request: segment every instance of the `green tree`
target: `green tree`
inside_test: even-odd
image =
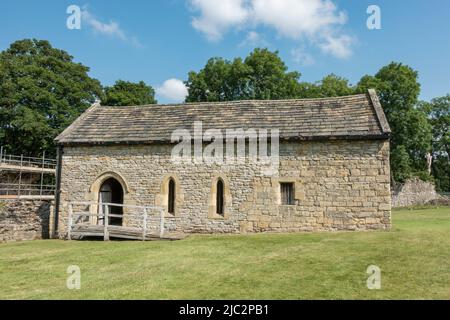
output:
[[[137,105],[156,104],[157,102],[155,99],[155,91],[151,86],[147,86],[143,81],[136,83],[119,80],[111,87],[105,87],[105,98],[102,102],[103,105],[114,106],[132,106]]]
[[[437,189],[446,192],[450,192],[450,95],[433,99],[430,103],[423,102],[421,106],[423,110],[427,113],[433,132],[433,152],[434,160],[432,168],[433,174],[434,175]]]
[[[338,76],[334,74],[331,74],[326,76],[316,85],[317,89],[317,97],[334,97],[350,95],[354,93],[354,88],[350,85],[348,80],[344,78]]]
[[[423,172],[426,171],[426,161],[425,156],[427,152],[431,151],[432,129],[426,114],[422,109],[418,107],[418,99],[420,92],[420,85],[418,81],[418,72],[407,66],[400,63],[393,62],[388,65],[380,69],[375,76],[365,75],[357,85],[356,92],[364,93],[370,88],[376,89],[387,118],[392,130],[391,147],[391,166],[394,178],[398,182],[403,182],[405,178],[414,175],[419,175],[423,178]]]
[[[439,154],[435,156],[432,168],[433,175],[435,180],[436,190],[444,192],[450,192],[450,166],[448,156]]]
[[[373,88],[377,89],[380,100],[382,102],[385,113],[389,116],[392,113],[397,113],[403,111],[409,111],[418,103],[418,99],[420,92],[420,85],[418,81],[418,72],[414,70],[410,67],[401,63],[392,62],[388,65],[381,68],[374,77],[370,76],[364,76],[360,81],[357,87],[359,92],[366,92],[368,89]]]
[[[45,150],[50,154],[55,154],[54,138],[88,107],[96,100],[102,96],[102,87],[98,81],[88,76],[89,68],[81,64],[73,62],[73,57],[66,52],[52,47],[48,41],[26,39],[12,43],[8,49],[0,53],[0,144],[4,146],[11,152],[20,154],[37,155]]]
[[[317,83],[303,82],[304,81],[298,83],[297,89],[296,98],[303,99],[317,98],[322,96],[320,92],[320,88],[318,84]]]
[[[436,98],[431,101],[428,106],[425,110],[429,116],[430,121],[433,128],[433,150],[438,153],[443,154],[450,158],[450,95],[447,96]]]
[[[278,52],[272,52],[266,49],[255,49],[244,61],[239,58],[229,61],[222,58],[213,58],[208,61],[204,68],[197,72],[190,72],[186,84],[189,89],[189,93],[186,102],[207,101],[227,101],[249,99],[284,99],[297,97],[298,91],[298,80],[301,75],[297,72],[288,72],[288,68],[278,55]]]
[[[297,87],[297,98],[316,98],[337,97],[342,96],[351,95],[355,93],[355,87],[351,86],[348,80],[344,78],[338,76],[334,74],[331,74],[326,76],[321,80],[314,83],[304,82],[300,82]]]
[[[231,62],[222,58],[210,58],[201,72],[190,72],[186,84],[189,88],[188,95],[186,99],[187,102],[216,101],[232,101],[246,98],[248,94],[248,76],[251,70],[238,58]]]
[[[244,64],[249,67],[250,73],[248,77],[249,81],[249,87],[248,98],[253,99],[260,99],[264,100],[271,99],[283,99],[294,98],[298,89],[298,80],[300,77],[300,73],[296,72],[288,72],[288,68],[278,55],[278,51],[272,52],[266,49],[259,49],[257,48],[246,58]]]
[[[402,182],[411,177],[411,170],[410,159],[409,155],[404,146],[401,145],[391,150],[391,163],[392,179],[396,182]]]

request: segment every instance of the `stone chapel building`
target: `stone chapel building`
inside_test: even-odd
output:
[[[391,207],[389,149],[390,129],[375,91],[370,89],[366,94],[334,98],[293,100],[216,102],[182,104],[115,107],[93,105],[56,139],[60,153],[60,201],[57,217],[60,234],[64,234],[68,216],[65,204],[69,201],[101,201],[102,192],[109,194],[108,201],[130,205],[154,205],[164,208],[166,228],[171,231],[190,233],[238,233],[272,231],[284,232],[389,229],[391,225]],[[279,130],[279,164],[275,171],[265,174],[259,162],[246,161],[230,165],[214,163],[180,163],[172,160],[173,132],[181,129],[192,133],[195,122],[201,122],[202,130],[255,129]],[[126,225],[126,211],[116,223]]]

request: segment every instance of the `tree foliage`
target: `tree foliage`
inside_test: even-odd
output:
[[[271,52],[266,49],[256,49],[243,61],[240,57],[230,61],[220,58],[213,58],[208,61],[203,69],[198,72],[190,72],[186,83],[189,93],[186,102],[211,101],[226,101],[252,99],[284,99],[296,97],[298,88],[298,80],[301,75],[297,72],[288,72],[288,68],[278,55],[278,52]]]
[[[295,97],[299,78],[300,78],[301,74],[297,72],[288,72],[288,68],[278,55],[278,52],[271,52],[266,49],[256,49],[245,59],[244,64],[248,67],[250,72],[248,76],[248,98],[253,99],[286,99]]]
[[[391,164],[392,178],[394,182],[399,182],[404,181],[412,176],[411,171],[411,167],[410,158],[405,146],[401,145],[392,149],[391,150],[391,158],[390,156]]]
[[[318,89],[318,93],[317,97],[332,97],[345,96],[350,95],[354,93],[354,88],[350,85],[348,80],[334,74],[331,74],[324,77],[317,85]]]
[[[439,191],[446,192],[450,192],[450,165],[448,157],[449,156],[437,154],[439,155],[435,155],[434,162],[433,161],[432,171],[435,182],[436,188]]]
[[[272,52],[266,49],[256,49],[243,60],[239,58],[229,61],[222,58],[211,58],[199,72],[190,72],[186,82],[189,92],[186,102],[211,101],[227,101],[251,99],[260,99],[265,100],[269,99],[316,98],[352,95],[356,89],[350,85],[348,80],[333,74],[327,75],[320,81],[315,83],[299,82],[300,72],[289,72],[286,64],[282,61],[277,52]]]
[[[130,106],[152,104],[156,104],[155,93],[154,89],[150,86],[146,85],[143,81],[136,83],[119,80],[111,87],[105,87],[105,98],[102,102],[102,105],[115,106]]]
[[[418,81],[418,72],[414,70],[410,67],[401,63],[393,62],[381,68],[374,77],[370,76],[364,76],[359,83],[358,86],[359,91],[365,91],[370,88],[374,88],[377,89],[380,100],[382,102],[385,113],[389,116],[392,113],[398,113],[402,111],[409,111],[417,104],[420,91],[420,85]]]
[[[325,76],[322,80],[315,83],[302,82],[298,84],[298,91],[297,98],[322,98],[344,96],[350,95],[355,92],[355,88],[349,84],[349,80],[334,74],[330,74]]]
[[[433,152],[445,155],[450,156],[450,95],[433,99],[430,103],[424,103],[423,110],[429,115],[430,122],[433,128]]]
[[[394,178],[398,182],[403,182],[407,177],[420,174],[422,176],[426,169],[426,161],[425,154],[431,151],[432,129],[425,112],[418,105],[418,99],[420,92],[420,85],[418,81],[418,72],[407,66],[400,63],[393,62],[388,65],[380,69],[375,76],[364,75],[357,86],[356,92],[367,92],[368,89],[372,88],[376,89],[392,131],[391,144],[391,166]]]
[[[436,184],[437,189],[446,192],[450,192],[450,95],[432,99],[430,103],[424,102],[421,105],[422,109],[428,116],[428,118],[433,129],[433,152],[434,160],[432,169]]]
[[[52,47],[48,41],[43,41],[26,39],[12,43],[8,49],[0,53],[0,135],[1,143],[11,152],[21,154],[38,155],[44,150],[54,155],[55,149],[53,139],[93,102],[102,96],[102,88],[99,82],[88,75],[89,68],[73,61],[73,57],[66,52]]]

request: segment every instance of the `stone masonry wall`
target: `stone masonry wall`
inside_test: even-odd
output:
[[[402,207],[418,205],[423,205],[433,200],[439,199],[442,197],[436,192],[435,187],[432,183],[423,181],[417,178],[408,180],[396,190],[392,193],[392,207]]]
[[[38,200],[13,199],[9,200],[0,200],[0,242],[28,240],[43,239],[49,238],[50,218],[52,205],[52,201]]]
[[[171,161],[171,145],[95,146],[64,147],[61,193],[63,205],[60,209],[60,236],[64,235],[67,222],[67,201],[97,201],[98,195],[94,186],[113,174],[123,180],[125,191],[124,204],[151,205],[165,205],[164,185],[171,176],[177,181],[176,209],[175,216],[166,213],[166,230],[182,232],[225,233],[237,233],[271,231],[284,232],[390,229],[391,223],[391,209],[389,163],[389,141],[336,141],[322,142],[280,143],[280,164],[278,174],[271,176],[264,175],[260,164],[250,163],[227,166],[214,164],[178,164]],[[225,182],[225,216],[217,216],[213,207],[214,184],[219,177]],[[292,182],[295,186],[295,205],[289,206],[280,205],[280,182]],[[127,220],[127,212],[124,213],[124,224],[129,225],[134,224]]]

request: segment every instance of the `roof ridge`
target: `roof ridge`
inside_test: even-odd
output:
[[[136,108],[147,107],[162,106],[160,107],[169,106],[181,106],[204,105],[212,105],[210,104],[219,105],[235,104],[252,103],[257,103],[268,104],[273,103],[294,102],[292,103],[299,102],[319,101],[340,100],[344,100],[350,98],[366,96],[366,93],[357,94],[331,97],[313,98],[304,98],[282,99],[271,99],[267,100],[259,99],[249,100],[251,99],[242,100],[220,101],[208,101],[181,103],[152,104],[139,105],[119,106],[111,106],[103,105],[100,107],[109,108]]]

